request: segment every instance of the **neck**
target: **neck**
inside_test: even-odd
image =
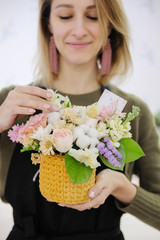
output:
[[[91,92],[97,90],[100,86],[99,82],[98,81],[99,76],[95,62],[91,64],[91,63],[86,64],[82,65],[73,64],[64,62],[65,61],[60,61],[60,72],[58,76],[58,78],[53,84],[53,88],[58,90],[67,94],[83,94]]]

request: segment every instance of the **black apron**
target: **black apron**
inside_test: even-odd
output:
[[[97,209],[86,210],[81,212],[73,209],[58,206],[56,203],[48,202],[41,194],[39,190],[39,175],[35,181],[32,180],[40,165],[33,165],[31,161],[31,152],[20,153],[21,145],[17,143],[14,153],[12,157],[7,179],[5,193],[5,198],[11,205],[13,209],[14,227],[6,240],[25,240],[29,239],[34,240],[90,240],[125,240],[120,230],[120,220],[122,212],[116,208],[113,196],[109,196],[103,205],[102,205]],[[106,168],[101,161],[101,167],[97,167],[97,173]]]

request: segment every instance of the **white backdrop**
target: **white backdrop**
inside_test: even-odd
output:
[[[160,19],[160,0],[122,0],[124,4],[130,23],[133,42],[131,50],[133,59],[134,69],[132,76],[127,79],[120,87],[122,89],[135,94],[142,98],[150,107],[153,113],[157,112],[160,108],[160,55],[160,33],[159,29]],[[37,11],[38,7],[38,0],[0,0],[0,89],[11,84],[18,84],[25,85],[33,80],[33,74],[34,58],[33,60],[37,45],[37,27],[38,15]],[[133,217],[128,215],[125,215],[122,220],[122,228],[125,234],[127,240],[137,239],[138,240],[144,239],[149,240],[151,239],[156,240],[160,239],[160,232],[144,224]],[[0,240],[4,240],[12,225],[11,210],[8,205],[5,205],[0,202]]]

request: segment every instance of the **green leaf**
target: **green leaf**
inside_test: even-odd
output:
[[[37,142],[35,140],[33,144],[34,146],[32,149],[36,151],[40,150],[39,149],[39,146]]]
[[[65,156],[65,167],[68,174],[70,178],[74,185],[75,184],[79,184],[87,182],[91,176],[93,170],[89,167],[88,167],[83,163],[78,162],[75,158],[66,153]]]
[[[71,106],[70,107],[70,102],[67,102],[66,108],[70,108]]]
[[[27,148],[23,146],[23,148],[21,150],[22,153],[26,151],[30,151],[33,150],[31,146],[29,145],[28,144]]]
[[[37,142],[35,141],[34,140],[33,147],[32,146],[28,144],[28,146],[26,147],[23,146],[23,148],[21,150],[22,153],[26,151],[33,151],[31,150],[38,151],[39,150],[39,146]]]
[[[137,142],[130,138],[124,138],[120,140],[121,147],[122,145],[124,148],[125,153],[126,157],[126,163],[134,161],[138,159],[143,156],[145,156],[145,154],[142,149]]]

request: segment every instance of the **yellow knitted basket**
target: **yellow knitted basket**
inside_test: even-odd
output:
[[[40,191],[43,196],[48,200],[55,202],[74,204],[86,202],[90,200],[88,196],[88,192],[91,187],[95,184],[95,174],[96,170],[94,168],[92,175],[88,181],[88,182],[81,184],[73,184],[69,177],[67,172],[65,168],[64,155],[60,156],[59,154],[54,154],[56,155],[45,155],[47,156],[42,155],[42,160],[40,164],[40,174],[39,179]]]

